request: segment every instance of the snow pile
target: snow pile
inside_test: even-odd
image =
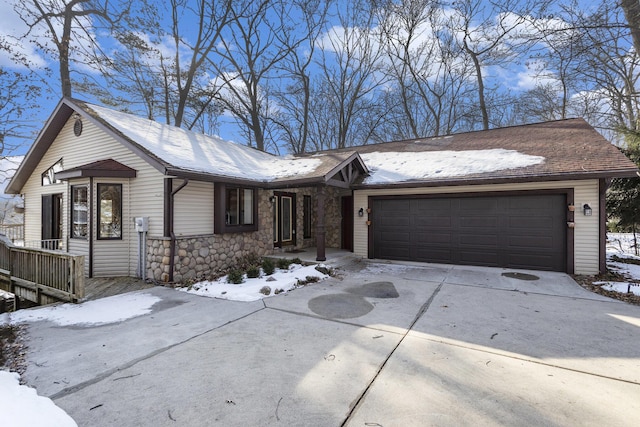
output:
[[[27,310],[20,310],[9,315],[11,323],[43,321],[50,321],[62,326],[77,325],[101,325],[118,322],[150,313],[153,305],[161,300],[160,298],[149,294],[129,293],[86,302],[79,304],[66,304]]]
[[[429,179],[442,179],[523,167],[535,165],[544,162],[544,157],[528,155],[513,150],[499,149],[489,149],[487,150],[450,151],[400,152],[379,152],[365,153],[360,154],[371,173],[365,180],[365,184],[377,184]]]
[[[55,426],[60,427],[77,426],[74,420],[65,412],[54,404],[52,400],[46,397],[38,396],[35,389],[19,384],[19,380],[20,376],[16,373],[0,371],[0,416],[3,422],[7,422],[13,427],[22,427]]]
[[[315,265],[307,266],[303,266],[299,264],[291,264],[288,269],[276,269],[272,275],[266,276],[263,274],[258,278],[250,278],[244,277],[244,282],[239,284],[233,284],[227,283],[227,276],[222,277],[214,281],[204,281],[196,283],[188,287],[176,288],[181,291],[203,296],[238,301],[255,301],[266,297],[275,294],[276,290],[283,292],[287,292],[297,287],[299,281],[306,281],[308,277],[312,277],[322,280],[330,276],[316,270]],[[266,295],[260,292],[265,287],[270,287],[270,294]]]

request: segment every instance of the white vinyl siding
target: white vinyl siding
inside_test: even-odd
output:
[[[164,196],[164,176],[138,155],[86,120],[83,121],[83,133],[78,137],[74,136],[73,129],[74,118],[70,118],[45,154],[22,190],[25,197],[25,240],[41,240],[41,198],[43,194],[63,193],[63,239],[69,243],[69,252],[85,255],[88,267],[89,242],[69,238],[69,205],[71,186],[77,183],[88,183],[88,180],[73,180],[59,184],[41,186],[41,174],[62,158],[64,171],[99,160],[112,159],[138,171],[137,177],[128,179],[94,178],[93,197],[95,203],[97,182],[123,184],[123,241],[111,241],[102,247],[98,245],[107,242],[96,240],[95,224],[96,206],[93,206],[94,276],[135,275],[137,266],[137,234],[133,236],[133,217],[142,216],[149,217],[149,236],[163,236]]]
[[[397,195],[472,193],[507,191],[540,190],[574,188],[575,216],[574,247],[575,274],[596,274],[599,269],[599,208],[599,180],[582,180],[580,181],[559,181],[510,184],[481,185],[411,188],[358,190],[354,191],[354,254],[366,258],[368,257],[368,236],[367,215],[360,217],[356,214],[360,208],[368,209],[368,196]],[[593,215],[588,217],[582,214],[582,207],[587,202],[593,209]]]
[[[189,181],[188,185],[176,193],[174,200],[174,233],[178,236],[213,234],[214,230],[214,217],[213,213],[214,199],[214,187],[213,183],[194,181]],[[173,189],[177,188],[182,184],[182,179],[173,179]]]
[[[575,206],[575,231],[574,235],[575,261],[575,270],[576,274],[594,274],[598,273],[599,267],[599,220],[600,216],[599,203],[599,182],[596,180],[581,181],[579,186],[575,186],[574,198]],[[584,204],[589,204],[593,211],[591,216],[585,216],[582,209]]]

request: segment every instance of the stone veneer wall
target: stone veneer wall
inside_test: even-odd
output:
[[[238,259],[250,254],[261,256],[273,253],[272,222],[272,212],[269,196],[273,193],[263,190],[258,190],[258,222],[258,231],[242,233],[211,234],[191,236],[176,236],[176,249],[173,263],[174,271],[173,281],[179,283],[191,280],[199,280],[206,279],[233,266]],[[147,277],[163,282],[168,282],[171,265],[170,252],[171,239],[167,237],[149,237],[147,241]]]
[[[203,280],[232,267],[239,259],[250,254],[261,256],[273,254],[273,208],[269,200],[274,191],[258,190],[258,216],[259,224],[258,231],[245,233],[212,234],[191,236],[180,236],[176,238],[176,249],[173,263],[174,271],[173,282],[180,283],[192,280]],[[296,227],[297,238],[295,247],[289,247],[284,249],[297,249],[315,246],[315,240],[317,220],[316,214],[317,188],[313,187],[277,190],[296,193],[297,222]],[[168,282],[171,265],[170,252],[171,239],[167,237],[148,237],[147,242],[147,277],[162,282]],[[349,190],[328,187],[325,191],[325,211],[326,247],[341,247],[341,196],[350,194]],[[311,195],[313,208],[312,229],[312,238],[303,239],[304,195]]]

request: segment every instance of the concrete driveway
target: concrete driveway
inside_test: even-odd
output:
[[[152,313],[116,324],[94,327],[60,327],[47,322],[32,323],[29,328],[29,365],[25,378],[42,395],[49,396],[82,426],[249,426],[268,425],[351,426],[552,425],[635,426],[640,424],[640,308],[586,292],[564,274],[521,271],[513,277],[503,276],[513,270],[433,265],[400,265],[352,261],[340,270],[342,276],[257,302],[241,303],[199,297],[159,287],[141,291],[162,297]]]

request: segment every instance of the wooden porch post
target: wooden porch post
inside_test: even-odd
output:
[[[316,261],[326,261],[325,248],[325,236],[326,232],[325,223],[325,185],[319,185],[317,192],[317,201],[316,212],[317,218],[316,225],[316,240],[317,254]]]

